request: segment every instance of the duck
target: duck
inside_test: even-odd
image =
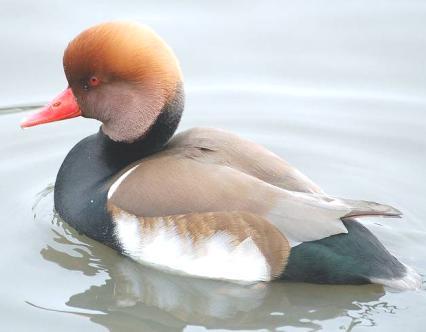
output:
[[[422,284],[419,274],[393,256],[359,220],[363,216],[400,217],[401,211],[386,204],[335,197],[328,194],[307,177],[279,156],[262,146],[228,131],[210,128],[194,128],[175,134],[184,109],[184,92],[183,77],[179,63],[172,49],[151,28],[135,22],[113,21],[93,26],[78,34],[66,47],[63,57],[63,65],[68,87],[48,104],[21,122],[23,128],[81,116],[102,122],[98,132],[79,141],[65,157],[56,178],[54,192],[54,209],[64,221],[79,232],[112,248],[139,263],[172,273],[198,278],[217,279],[238,283],[249,284],[278,280],[325,284],[378,284],[399,289],[417,289]]]

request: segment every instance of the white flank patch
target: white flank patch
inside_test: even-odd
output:
[[[422,278],[415,270],[408,266],[404,265],[407,271],[404,277],[399,279],[390,279],[372,278],[369,280],[373,283],[380,284],[386,286],[395,290],[416,290],[421,288],[422,284]]]
[[[154,266],[158,268],[172,271],[176,273],[206,278],[227,280],[248,283],[259,281],[267,281],[271,279],[269,265],[259,249],[251,238],[246,239],[236,246],[232,244],[234,239],[229,233],[219,232],[208,238],[201,240],[195,247],[191,239],[179,236],[174,227],[169,226],[159,217],[157,226],[147,234],[142,234],[140,221],[134,216],[124,212],[113,218],[116,224],[115,233],[126,255],[141,263]]]
[[[117,179],[111,186],[108,192],[107,198],[110,199],[119,186],[122,182],[132,171],[138,167],[138,165],[136,165],[128,170]]]

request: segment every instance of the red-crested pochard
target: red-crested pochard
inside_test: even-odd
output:
[[[80,116],[97,119],[103,123],[99,132],[83,139],[67,155],[57,175],[54,194],[55,208],[61,218],[80,232],[109,246],[141,263],[192,276],[243,282],[269,281],[275,279],[292,280],[319,283],[354,284],[377,283],[397,288],[418,288],[421,282],[420,276],[391,255],[371,232],[353,218],[366,215],[400,216],[401,212],[389,206],[371,202],[337,198],[327,195],[314,183],[278,156],[261,146],[228,132],[218,129],[194,128],[173,136],[184,110],[184,92],[181,72],[176,57],[163,40],[147,27],[130,22],[109,22],[86,29],[70,42],[64,53],[63,64],[69,87],[42,110],[24,120],[20,126],[25,127]]]

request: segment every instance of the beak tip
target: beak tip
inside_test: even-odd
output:
[[[21,129],[23,129],[31,126],[31,124],[28,117],[24,117],[20,122],[19,125]]]

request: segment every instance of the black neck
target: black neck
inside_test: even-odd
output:
[[[132,143],[124,143],[112,141],[100,128],[98,133],[85,138],[76,145],[69,153],[65,159],[58,173],[55,185],[55,208],[61,218],[81,233],[117,249],[117,244],[114,239],[112,222],[106,208],[107,194],[109,187],[109,180],[128,165],[157,151],[161,150],[176,130],[180,120],[184,105],[182,88],[180,88],[174,99],[164,107],[158,118],[147,135]]]

